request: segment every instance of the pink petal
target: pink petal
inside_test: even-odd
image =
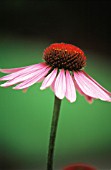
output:
[[[0,72],[5,73],[13,73],[21,70],[25,68],[26,67],[19,67],[21,68],[17,68],[5,69],[0,69]]]
[[[50,86],[52,91],[54,92],[55,90],[54,91],[55,83],[56,79],[54,79],[54,80],[51,85],[52,86]]]
[[[86,73],[87,72],[82,71],[85,76],[86,76],[91,80],[98,86],[105,92],[109,95],[111,96],[111,92],[110,92],[103,87],[96,81]]]
[[[79,87],[75,80],[73,79],[75,86],[79,93],[84,96],[87,101],[91,104],[93,102],[93,98],[85,94]]]
[[[14,89],[24,89],[29,87],[37,82],[47,74],[51,68],[47,67],[49,68],[43,68],[39,70],[37,75],[29,79],[18,85],[13,88]]]
[[[32,66],[27,66],[23,69],[8,75],[4,76],[0,78],[0,81],[9,80],[11,80],[16,77],[20,75],[21,75],[32,72],[33,71],[37,70],[44,67],[46,67],[48,66],[44,63],[39,63],[41,64],[30,65]]]
[[[66,94],[65,95],[67,99],[71,102],[74,102],[76,99],[76,92],[75,88],[74,83],[70,74],[68,70],[66,72]]]
[[[3,84],[1,84],[1,87],[8,87],[13,85],[24,81],[32,78],[37,75],[40,71],[40,69],[36,71],[32,71],[32,73],[30,70],[30,73],[28,73],[18,76],[15,78]]]
[[[93,98],[89,96],[85,95],[84,95],[87,101],[91,104],[92,104],[93,100]]]
[[[43,82],[41,87],[39,88],[42,90],[50,86],[53,82],[57,74],[57,68],[55,69],[47,76],[46,77]]]
[[[93,98],[97,98],[102,100],[111,102],[111,99],[109,95],[103,90],[98,86],[96,85],[98,84],[94,84],[96,83],[87,77],[86,78],[85,74],[81,71],[77,72],[74,72],[74,77],[80,89],[87,95]]]
[[[55,94],[59,99],[63,99],[65,95],[66,91],[66,80],[65,73],[64,69],[61,69],[55,81],[55,85],[54,88]]]

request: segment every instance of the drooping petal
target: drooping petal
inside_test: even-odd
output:
[[[66,97],[70,102],[74,102],[76,99],[76,92],[75,88],[74,83],[70,74],[68,70],[66,70],[66,94],[65,95]]]
[[[39,63],[41,64],[30,65],[32,66],[27,66],[23,69],[18,71],[2,77],[1,76],[0,81],[8,80],[11,80],[20,75],[21,75],[32,72],[33,71],[35,71],[41,68],[46,67],[47,69],[47,65],[44,63]]]
[[[37,75],[32,77],[33,78],[30,78],[22,83],[21,83],[13,88],[13,89],[17,89],[15,90],[20,89],[24,89],[29,87],[36,83],[46,75],[47,75],[47,74],[51,68],[49,67],[45,68],[43,68],[39,70]]]
[[[35,76],[41,71],[38,70],[36,71],[30,71],[30,73],[28,73],[18,76],[15,78],[11,80],[6,82],[7,83],[1,84],[1,87],[8,87],[13,85],[24,81],[30,79]]]
[[[87,101],[91,104],[92,103],[94,98],[91,97],[85,94],[80,88],[76,82],[74,78],[73,80],[75,85],[75,87],[80,94],[84,96]]]
[[[95,80],[84,71],[82,71],[85,76],[86,76],[91,80],[98,86],[105,92],[109,95],[111,96],[111,92],[110,92],[107,90],[102,86]]]
[[[47,76],[45,78],[43,82],[41,87],[39,88],[42,90],[50,86],[53,82],[57,74],[57,68],[55,69]]]
[[[98,86],[97,85],[96,83],[87,77],[82,73],[84,72],[80,71],[78,72],[74,72],[74,77],[78,85],[83,92],[87,95],[93,98],[97,98],[102,100],[111,102],[111,99],[109,95],[103,90]]]
[[[84,95],[86,99],[88,102],[88,103],[92,104],[93,100],[93,98],[89,96],[85,95]]]
[[[4,69],[0,69],[0,72],[5,73],[13,73],[21,70],[25,68],[26,67],[19,67],[21,68],[16,68]]]
[[[54,89],[55,93],[55,94],[59,99],[63,99],[65,95],[66,91],[66,80],[65,73],[64,69],[61,69],[55,81]]]
[[[55,78],[50,87],[53,92],[56,90],[54,90],[55,84],[56,79]]]

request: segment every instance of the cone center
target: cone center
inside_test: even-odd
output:
[[[86,58],[83,51],[79,48],[75,46],[70,44],[60,43],[54,43],[56,44],[52,44],[44,50],[44,55],[43,57],[47,64],[54,68],[62,69],[62,68],[66,70],[73,71],[78,71],[82,69],[86,64]]]

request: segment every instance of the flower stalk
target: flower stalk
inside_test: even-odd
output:
[[[61,99],[60,99],[55,96],[54,106],[53,113],[52,121],[51,126],[50,136],[49,143],[48,153],[47,162],[47,170],[53,170],[53,163],[54,153],[55,143],[56,135],[58,124],[60,109],[61,103]]]

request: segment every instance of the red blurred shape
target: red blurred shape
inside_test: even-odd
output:
[[[76,163],[78,164],[73,164],[68,166],[63,169],[64,170],[98,170],[94,167],[93,167],[90,165],[85,164],[81,163]]]

